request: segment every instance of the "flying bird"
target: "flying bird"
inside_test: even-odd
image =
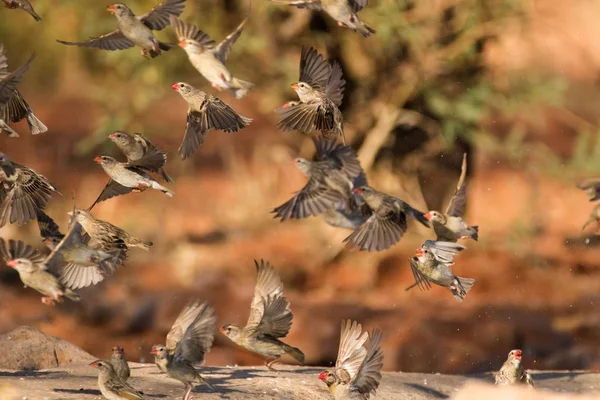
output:
[[[118,28],[110,33],[81,42],[71,42],[56,40],[60,43],[67,45],[90,47],[106,50],[121,50],[130,48],[136,46],[143,48],[141,52],[144,57],[148,55],[153,58],[161,54],[161,52],[170,50],[173,45],[159,41],[154,35],[152,31],[160,31],[169,25],[169,18],[172,16],[178,16],[183,12],[185,0],[165,0],[147,13],[137,17],[126,4],[116,3],[109,6],[107,10],[116,17]]]
[[[247,21],[247,18],[230,34],[221,42],[217,45],[215,41],[211,39],[209,35],[200,30],[194,25],[186,23],[176,17],[171,17],[171,25],[179,41],[179,46],[185,50],[191,63],[201,75],[211,83],[214,88],[220,91],[224,89],[230,90],[233,96],[238,99],[243,98],[255,85],[249,82],[244,81],[234,77],[226,66],[227,59],[231,49],[240,36]]]
[[[298,82],[291,85],[299,97],[299,101],[288,102],[282,107],[276,110],[278,121],[277,128],[285,132],[296,131],[303,133],[310,133],[316,130],[327,136],[332,135],[340,135],[345,144],[345,139],[343,127],[343,117],[339,107],[342,103],[345,81],[342,76],[341,66],[335,60],[331,66],[318,51],[311,47],[303,47],[300,62],[300,77]]]
[[[283,295],[283,283],[271,264],[262,260],[259,263],[255,261],[257,273],[257,278],[254,295],[252,300],[248,322],[244,327],[227,323],[219,331],[240,346],[248,350],[266,357],[265,365],[271,370],[275,370],[272,365],[279,362],[281,355],[288,354],[302,364],[304,363],[304,355],[302,351],[279,340],[286,337],[291,327],[293,315],[289,307],[289,302]]]
[[[380,347],[382,333],[377,327],[369,337],[368,331],[362,332],[362,326],[355,321],[343,320],[341,328],[340,342],[335,369],[321,372],[318,378],[324,382],[335,400],[367,400],[376,392],[382,378],[381,371],[383,364],[383,353]],[[364,344],[369,340],[368,346]]]
[[[186,129],[182,144],[179,149],[179,153],[182,159],[190,157],[199,147],[204,141],[206,135],[211,129],[220,130],[227,132],[236,132],[248,126],[252,119],[241,116],[238,114],[229,106],[216,97],[193,87],[185,82],[178,82],[171,86],[173,90],[177,91],[188,104],[187,122]]]
[[[27,0],[2,0],[6,8],[13,9],[18,9],[18,8],[22,9],[28,13],[38,22],[42,20],[42,19],[35,11],[31,3]]]
[[[17,97],[17,87],[35,57],[33,53],[24,64],[11,73],[7,72],[8,65],[3,44],[0,44],[0,130],[5,130],[11,138],[20,136],[8,126],[8,122],[13,122],[11,118],[19,120],[23,118],[23,104],[18,100],[22,98],[19,93]],[[11,112],[6,107],[12,107],[16,109]],[[24,113],[27,114],[27,109]]]
[[[534,382],[531,376],[524,368],[522,364],[522,351],[519,349],[514,349],[509,352],[507,359],[499,371],[495,374],[495,385],[503,386],[523,384],[534,388]]]
[[[590,178],[581,181],[576,184],[578,188],[585,191],[588,196],[590,202],[592,202],[600,199],[600,178]]]

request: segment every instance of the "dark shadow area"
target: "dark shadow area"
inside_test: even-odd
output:
[[[54,388],[53,391],[56,392],[60,393],[77,394],[87,394],[97,396],[101,396],[101,392],[99,390],[93,389],[66,389]]]
[[[43,377],[52,378],[57,378],[61,376],[69,376],[68,372],[60,371],[16,371],[12,372],[8,371],[0,371],[0,377],[30,377],[45,378]]]
[[[417,390],[425,393],[433,397],[434,398],[449,398],[449,395],[447,395],[434,389],[418,384],[410,383],[406,383],[405,385],[413,388]]]

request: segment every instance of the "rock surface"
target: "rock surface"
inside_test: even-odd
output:
[[[489,385],[493,380],[491,374],[469,376],[411,373],[384,372],[382,384],[373,400],[394,400],[401,399],[416,400],[454,398],[462,400],[480,399],[553,400],[575,399],[580,400],[600,399],[600,374],[585,372],[545,372],[532,372],[537,385],[536,390],[524,389],[515,391]],[[195,399],[215,399],[248,400],[256,399],[299,400],[321,400],[331,399],[324,384],[317,379],[321,367],[298,367],[284,366],[277,375],[263,367],[206,367],[201,369],[203,377],[216,388],[214,393],[205,386],[198,386],[192,391]],[[85,364],[72,364],[66,367],[39,371],[15,372],[0,372],[0,398],[4,400],[39,399],[96,399],[101,398],[97,385],[96,371]],[[132,376],[129,381],[133,386],[143,391],[148,399],[178,399],[183,393],[183,385],[166,377],[152,364],[130,363]],[[586,393],[585,397],[566,395],[576,393]]]
[[[63,366],[73,363],[90,362],[94,360],[94,357],[73,344],[58,338],[47,335],[33,327],[27,326],[22,326],[6,334],[0,336],[0,357],[0,369],[9,370],[36,370],[45,369]],[[11,349],[6,352],[5,349]]]

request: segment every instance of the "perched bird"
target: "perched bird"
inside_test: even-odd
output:
[[[407,229],[407,216],[417,220],[425,226],[429,227],[428,221],[425,217],[425,214],[413,208],[407,203],[398,198],[386,194],[378,191],[368,186],[363,186],[353,189],[353,192],[360,195],[368,206],[374,213],[350,235],[344,241],[360,250],[373,251],[381,251],[386,249],[399,242]]]
[[[358,17],[357,13],[367,6],[368,0],[271,0],[273,3],[282,4],[293,6],[300,8],[306,8],[310,10],[323,11],[336,21],[340,27],[345,27],[353,30],[359,33],[364,37],[368,37],[377,32]]]
[[[298,349],[288,345],[279,339],[287,336],[291,327],[293,315],[289,307],[289,302],[283,295],[283,284],[272,265],[268,262],[261,260],[260,264],[255,261],[257,273],[257,278],[254,295],[252,300],[249,318],[245,327],[231,324],[224,325],[219,331],[240,346],[250,351],[257,353],[266,357],[265,365],[271,370],[275,370],[272,365],[279,362],[281,355],[288,354],[302,364],[304,363],[304,353]]]
[[[427,290],[431,288],[431,283],[448,288],[459,302],[462,302],[465,297],[472,287],[475,280],[470,278],[462,278],[457,276],[452,273],[451,268],[454,262],[454,256],[464,249],[464,247],[452,242],[441,242],[428,240],[418,249],[413,257],[409,259],[410,266],[417,286],[422,290]]]
[[[152,31],[160,31],[169,25],[169,18],[172,16],[178,16],[183,12],[185,0],[165,0],[147,13],[137,17],[125,4],[117,3],[111,5],[106,9],[115,16],[118,24],[118,28],[110,33],[81,42],[71,42],[56,40],[60,43],[67,45],[72,45],[97,48],[107,50],[121,50],[130,48],[136,46],[143,48],[141,52],[144,57],[149,54],[152,59],[161,54],[161,51],[169,51],[173,45],[159,41],[154,35]]]
[[[590,178],[579,182],[577,185],[578,188],[585,191],[589,198],[589,201],[595,201],[600,199],[600,178]]]
[[[315,130],[319,131],[324,135],[340,135],[345,144],[345,139],[343,127],[343,116],[338,107],[342,104],[345,81],[342,76],[341,66],[335,60],[331,66],[317,50],[311,47],[303,47],[300,62],[300,80],[290,86],[298,93],[299,101],[288,102],[282,107],[276,110],[278,117],[277,128],[285,132],[290,131],[298,131],[304,133],[309,133]]]
[[[99,369],[98,382],[101,394],[108,400],[140,400],[145,398],[142,393],[138,391],[130,385],[124,382],[119,378],[110,362],[101,360],[97,360],[89,364],[91,367]]]
[[[137,161],[150,154],[157,153],[162,155],[163,165],[156,169],[150,171],[159,173],[166,182],[172,183],[173,179],[166,173],[163,167],[167,157],[166,153],[162,152],[143,135],[140,133],[134,133],[133,136],[123,131],[116,131],[109,135],[109,139],[114,142],[126,157],[128,162],[131,163]],[[151,168],[151,165],[147,165],[146,168]]]
[[[123,347],[117,345],[112,348],[111,352],[110,363],[114,371],[117,376],[122,382],[126,382],[130,376],[130,370],[127,362],[125,358],[125,353]]]
[[[350,213],[358,209],[358,205],[354,200],[352,191],[353,185],[353,180],[364,173],[353,149],[349,146],[343,145],[331,139],[313,137],[313,141],[317,150],[318,161],[312,161],[302,158],[293,159],[293,164],[309,178],[306,185],[284,204],[274,209],[275,218],[279,218],[283,221],[290,218],[296,219],[319,215],[335,208],[341,208]]]
[[[466,210],[466,181],[465,183],[467,163],[466,162],[466,152],[463,156],[461,174],[455,192],[451,200],[443,214],[437,211],[430,211],[425,214],[426,218],[431,221],[433,229],[437,236],[437,241],[456,242],[460,239],[465,238],[471,238],[478,241],[478,226],[469,226],[462,218]]]
[[[151,352],[155,357],[155,363],[159,369],[173,379],[178,380],[185,385],[185,393],[182,399],[187,400],[191,398],[190,394],[194,384],[204,384],[213,389],[211,385],[205,381],[194,367],[194,365],[203,363],[205,354],[209,352],[214,339],[214,327],[216,319],[213,315],[213,309],[207,302],[201,303],[197,301],[187,305],[179,315],[167,336],[165,345],[154,345]]]
[[[40,16],[36,13],[31,4],[28,0],[2,0],[6,8],[12,9],[16,9],[18,8],[22,9],[28,13],[38,22],[42,20]]]
[[[526,371],[522,365],[522,351],[518,349],[514,349],[509,352],[507,359],[499,371],[495,374],[495,384],[502,386],[505,386],[519,384],[525,384],[531,387],[534,387],[534,382],[530,374]]]
[[[4,106],[0,107],[0,118],[3,122],[0,125],[0,131],[3,130],[8,123],[16,123],[25,118],[28,124],[30,130],[33,135],[45,132],[49,129],[36,117],[28,103],[17,89],[13,89],[13,95],[9,99]],[[0,79],[8,75],[8,61],[5,53],[3,44],[0,44]],[[7,131],[9,137],[18,137],[19,135],[13,130],[9,128]]]
[[[342,322],[340,342],[335,369],[321,372],[318,378],[326,383],[329,391],[335,400],[367,400],[376,392],[382,378],[380,371],[383,365],[383,353],[380,347],[382,332],[378,329],[374,329],[367,347],[365,343],[369,337],[368,332],[362,332],[362,326],[355,321],[345,320]]]
[[[209,130],[213,129],[220,130],[227,132],[236,132],[248,126],[252,119],[244,117],[239,115],[229,106],[216,97],[193,87],[185,82],[179,82],[172,85],[172,89],[176,90],[188,104],[187,122],[185,134],[183,141],[179,149],[179,153],[182,159],[186,159],[194,153],[204,141],[204,139]]]
[[[28,70],[31,63],[35,57],[35,53],[21,66],[11,73],[7,72],[8,65],[4,50],[4,46],[0,43],[0,110],[3,112],[0,115],[0,130],[7,130],[9,137],[18,137],[18,134],[8,126],[8,122],[11,122],[10,116],[10,112],[6,111],[6,107],[16,107],[16,109],[13,113],[15,117],[22,115],[22,104],[18,100],[13,100],[16,95],[17,87],[26,71]],[[18,120],[24,118],[21,116]],[[8,117],[4,114],[9,114]]]
[[[25,166],[12,161],[4,154],[0,152],[0,227],[8,223],[19,225],[36,218],[38,211],[44,209],[53,193],[58,193],[57,189],[49,182],[47,178],[33,170]]]
[[[68,215],[74,215],[85,231],[91,237],[92,241],[99,242],[105,248],[109,248],[120,247],[122,242],[127,248],[132,247],[138,247],[144,250],[149,251],[153,243],[149,241],[144,241],[132,236],[122,229],[106,221],[96,218],[88,211],[80,209],[76,209]]]
[[[65,235],[61,234],[58,225],[47,215],[39,210],[37,219],[43,241],[50,250],[54,250],[61,246],[57,255],[60,259],[59,271],[61,278],[61,282],[71,289],[78,289],[99,283],[106,277],[112,275],[117,268],[122,265],[126,257],[126,246],[121,242],[118,246],[102,249],[100,242],[90,246],[90,237],[83,234],[83,229],[80,223],[76,221],[76,217],[71,217],[68,231]]]
[[[247,18],[229,35],[218,45],[207,34],[200,30],[194,25],[188,24],[177,18],[171,16],[171,25],[179,41],[179,46],[185,50],[191,63],[201,75],[211,83],[214,88],[220,91],[224,89],[230,90],[233,96],[238,99],[242,98],[255,86],[252,83],[235,78],[225,65],[227,59],[232,47],[240,36],[247,21]]]
[[[8,266],[17,270],[24,285],[33,289],[44,295],[41,300],[44,304],[53,305],[57,302],[62,302],[62,298],[66,297],[74,301],[79,301],[79,296],[62,282],[62,277],[60,274],[61,261],[59,255],[60,245],[47,256],[43,256],[40,252],[25,244],[21,241],[9,240],[7,245],[4,239],[0,238],[0,254]]]
[[[155,170],[159,168],[159,165],[164,164],[163,158],[167,156],[163,153],[152,153],[145,156],[138,160],[126,163],[119,162],[112,157],[103,155],[95,157],[94,161],[100,164],[110,179],[95,202],[90,206],[90,210],[98,203],[113,197],[133,192],[142,192],[149,188],[161,191],[169,197],[173,197],[174,192],[159,184],[154,178],[143,170]]]

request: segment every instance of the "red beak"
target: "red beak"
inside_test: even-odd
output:
[[[419,257],[423,256],[423,252],[421,248],[417,249],[416,253],[417,257]]]
[[[424,214],[424,217],[428,219],[429,221],[431,218],[432,217],[430,212],[428,212]]]
[[[174,83],[176,84],[171,85],[171,88],[174,90],[178,91],[179,89],[179,88],[178,84]]]
[[[16,260],[12,260],[8,262],[7,265],[8,266],[12,268],[15,268],[17,266],[17,262]]]
[[[181,40],[178,44],[180,47],[185,48],[187,44],[187,43],[186,39],[182,39],[184,40]]]
[[[114,133],[109,135],[109,139],[113,140],[113,142],[116,138],[115,134]]]
[[[520,360],[522,359],[522,351],[519,350],[515,352],[515,359]]]
[[[97,360],[93,362],[92,362],[89,364],[88,365],[94,368],[98,368],[98,364],[97,366],[98,360]]]
[[[101,156],[96,156],[94,159],[95,162],[100,164],[102,161],[103,160],[99,157]]]
[[[219,328],[219,332],[225,335],[227,331],[226,330],[224,327],[220,327],[222,328]]]
[[[299,88],[299,84],[297,83],[292,84],[291,86],[294,90],[298,90]]]
[[[318,378],[323,381],[326,381],[327,380],[327,376],[326,372],[322,372],[320,373]]]
[[[113,5],[109,5],[111,6],[107,7],[107,12],[108,10],[111,14],[115,14],[116,12],[116,7]]]
[[[157,348],[153,346],[151,350],[150,354],[157,355],[158,353],[157,349],[155,349]]]
[[[361,192],[360,188],[355,188],[351,191],[355,194],[360,194]]]

